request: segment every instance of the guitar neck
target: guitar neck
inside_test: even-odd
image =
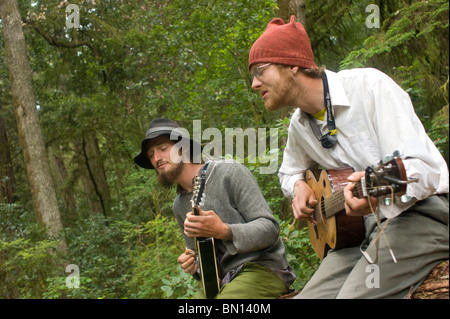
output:
[[[322,205],[323,205],[326,213],[326,217],[328,218],[340,212],[345,209],[345,202],[344,189],[343,189],[339,191],[338,191],[331,196],[324,198]],[[360,198],[363,197],[362,192],[362,187],[360,183],[356,183],[356,187],[353,191],[354,195]]]
[[[194,215],[198,216],[199,214],[200,216],[199,207],[197,204],[192,208],[193,210]]]

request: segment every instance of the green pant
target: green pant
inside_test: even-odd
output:
[[[383,235],[380,239],[378,253],[378,261],[371,265],[361,253],[359,246],[329,252],[314,275],[301,292],[296,298],[404,298],[416,288],[436,265],[449,258],[449,237],[448,222],[449,214],[448,200],[442,196],[432,196],[416,204],[395,218],[389,220],[384,232],[397,260],[397,264],[393,261]],[[366,240],[368,244],[367,251],[373,260],[376,256],[376,246],[373,240],[377,234],[378,228],[374,216],[365,219]],[[383,226],[387,220],[383,220]]]
[[[286,294],[288,290],[282,280],[269,269],[266,267],[253,263],[246,263],[240,273],[230,282],[222,287],[218,294],[216,295],[215,299],[274,299],[282,295]],[[203,299],[204,297],[203,291],[199,291],[194,297],[194,299]]]

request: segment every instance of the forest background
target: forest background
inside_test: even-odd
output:
[[[319,265],[302,224],[293,225],[289,204],[282,195],[276,174],[260,174],[259,169],[270,156],[277,158],[280,166],[291,110],[266,112],[259,96],[251,91],[251,78],[247,70],[248,50],[272,18],[281,17],[287,22],[291,13],[304,23],[310,37],[317,64],[334,71],[356,67],[375,67],[391,76],[410,94],[416,110],[428,133],[448,162],[449,2],[440,0],[418,1],[233,0],[221,1],[152,0],[76,0],[66,1],[44,0],[18,0],[28,61],[17,69],[13,62],[20,56],[9,43],[20,39],[5,23],[17,0],[0,0],[0,237],[0,298],[190,298],[199,285],[179,269],[176,259],[184,250],[184,243],[170,207],[176,191],[159,188],[154,172],[135,167],[132,158],[139,150],[142,137],[150,121],[157,117],[171,118],[192,132],[193,120],[201,120],[202,128],[215,127],[223,134],[226,128],[278,128],[278,148],[259,155],[255,164],[247,158],[241,159],[255,176],[266,199],[280,223],[280,235],[286,247],[288,258],[298,277],[293,287],[300,290]],[[70,3],[78,5],[80,25],[66,24],[66,9]],[[14,72],[27,75],[26,63],[31,67],[32,88],[12,82]],[[26,92],[31,93],[31,108],[25,113],[17,101]],[[32,114],[38,119],[37,125],[27,125],[23,118]]]

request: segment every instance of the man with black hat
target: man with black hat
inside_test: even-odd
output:
[[[435,265],[448,258],[448,201],[447,196],[449,189],[448,166],[439,151],[428,136],[415,112],[408,94],[384,73],[372,68],[345,70],[336,73],[316,65],[308,36],[303,26],[292,16],[290,22],[285,24],[282,19],[272,19],[265,31],[255,42],[250,50],[248,68],[253,76],[252,88],[260,93],[267,110],[275,110],[285,106],[295,108],[290,123],[287,142],[279,175],[283,193],[292,200],[294,218],[308,221],[321,227],[327,221],[318,212],[327,213],[327,207],[322,206],[323,202],[307,182],[307,171],[320,166],[327,169],[354,168],[356,172],[347,177],[347,185],[343,190],[345,198],[345,214],[349,216],[363,216],[364,229],[362,241],[355,246],[329,251],[315,274],[297,297],[302,298],[403,298],[413,291]],[[403,177],[393,181],[406,188],[407,202],[399,201],[389,206],[384,205],[374,197],[358,197],[352,192],[366,174],[365,169],[376,164],[388,154],[397,154],[396,149],[403,153],[403,162],[408,181]],[[372,212],[377,205],[381,212],[379,221]]]
[[[291,284],[295,278],[292,268],[288,265],[283,244],[279,236],[279,226],[262,194],[254,177],[243,165],[237,162],[213,161],[201,162],[201,145],[190,138],[188,132],[173,121],[166,119],[155,119],[151,123],[141,144],[141,150],[134,160],[138,166],[148,169],[155,169],[162,187],[170,187],[175,181],[177,185],[177,196],[173,203],[173,211],[185,238],[187,249],[178,258],[179,265],[188,273],[199,279],[200,268],[198,263],[194,238],[213,238],[217,260],[220,290],[215,297],[227,299],[236,298],[242,299],[255,298],[275,298],[288,292]],[[195,177],[200,175],[204,178],[205,184],[204,198],[199,215],[192,214],[193,184]],[[205,297],[202,290],[195,296],[199,298]]]

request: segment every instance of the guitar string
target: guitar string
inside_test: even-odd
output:
[[[376,257],[374,262],[365,251],[361,250],[366,257],[370,263],[375,263],[378,259],[379,240],[382,234],[385,241],[392,259],[397,264],[397,260],[389,242],[386,236],[384,231],[388,224],[390,220],[388,218],[384,224],[385,225],[381,225],[379,205],[378,204],[375,210],[372,206],[371,201],[368,200],[371,212],[375,217],[378,228],[377,234],[374,240],[376,247]],[[342,196],[332,196],[324,199],[323,203],[325,207],[325,211],[329,211],[331,209],[342,208],[342,206],[345,202],[345,198]],[[391,190],[391,194],[390,196],[393,203],[394,200],[394,190],[392,186],[388,186]],[[362,189],[358,183],[355,190],[359,191]],[[371,189],[381,188],[382,186],[377,187],[372,185]],[[335,194],[343,193],[342,189]],[[391,210],[393,209],[391,206]]]

